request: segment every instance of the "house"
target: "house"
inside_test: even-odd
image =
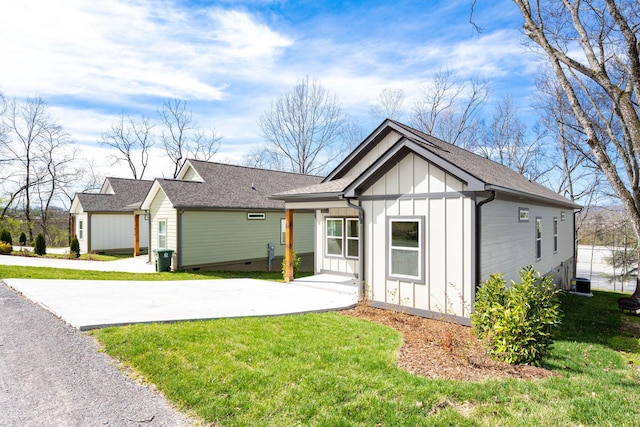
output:
[[[133,252],[135,256],[148,247],[148,224],[143,211],[139,210],[140,204],[151,187],[152,181],[117,178],[106,178],[99,193],[76,193],[69,210],[71,218],[71,237],[78,236],[81,253],[98,253],[102,252],[119,253]]]
[[[284,241],[285,227],[284,202],[269,199],[269,195],[279,191],[320,183],[319,177],[188,159],[175,179],[156,179],[141,206],[150,215],[150,250],[163,249],[173,250],[172,269],[267,270],[271,259],[271,269],[279,272],[284,251]],[[311,269],[313,264],[313,211],[300,211],[296,216],[295,242],[299,254]]]
[[[580,206],[554,192],[499,164],[392,120],[386,120],[353,151],[319,184],[277,193],[271,198],[285,201],[287,213],[315,209],[315,272],[347,275],[360,279],[361,291],[373,306],[393,309],[433,318],[443,318],[469,325],[477,285],[494,272],[502,272],[507,280],[516,280],[522,267],[530,265],[544,274],[554,275],[557,285],[566,288],[575,270],[574,210]]]

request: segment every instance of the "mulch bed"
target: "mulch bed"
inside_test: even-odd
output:
[[[413,374],[435,379],[478,381],[499,378],[539,379],[559,375],[546,369],[525,365],[515,366],[493,360],[488,356],[485,349],[471,332],[471,328],[439,320],[435,320],[397,312],[360,305],[355,308],[341,312],[345,315],[361,318],[394,328],[403,335],[403,344],[400,350],[398,362],[399,367]]]

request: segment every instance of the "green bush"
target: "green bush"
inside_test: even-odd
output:
[[[25,246],[27,241],[27,238],[25,233],[23,232],[22,231],[19,237],[19,242],[21,246]]]
[[[0,242],[4,242],[10,244],[8,245],[12,245],[12,239],[11,235],[9,231],[5,229],[2,229],[0,232]]]
[[[5,255],[10,254],[12,250],[12,245],[6,242],[2,241],[0,241],[0,254]]]
[[[302,261],[300,257],[298,257],[296,252],[294,250],[293,255],[293,276],[294,278],[298,276],[299,267]],[[286,258],[283,258],[282,263],[282,275],[286,280]]]
[[[34,241],[34,253],[41,256],[45,254],[46,254],[46,244],[45,239],[42,233],[39,233],[36,237]]]
[[[70,247],[70,254],[76,258],[80,257],[80,249],[79,242],[77,236],[74,236],[71,242]]]
[[[473,332],[488,346],[490,354],[496,359],[512,364],[526,364],[539,366],[543,358],[548,355],[550,347],[553,342],[553,335],[561,320],[560,304],[557,291],[551,278],[542,276],[530,266],[520,270],[520,283],[513,282],[508,289],[501,273],[492,274],[487,281],[479,286],[476,296],[474,311],[471,316],[473,324]]]

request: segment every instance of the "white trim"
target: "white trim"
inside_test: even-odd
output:
[[[266,213],[262,212],[247,212],[247,220],[265,220],[266,218]]]
[[[349,255],[349,241],[356,241],[359,249],[360,241],[359,231],[360,227],[359,220],[358,218],[352,218],[346,217],[344,224],[345,229],[343,234],[345,238],[345,248],[344,252],[346,258],[351,259],[359,259],[358,254],[359,250],[357,250],[355,255]],[[350,222],[356,222],[356,230],[357,236],[350,236],[348,232],[352,229],[348,226]]]
[[[325,248],[325,255],[328,257],[343,257],[344,255],[345,236],[344,235],[344,218],[332,217],[325,217],[324,220],[325,234],[324,232]],[[340,253],[329,253],[329,243],[328,245],[329,238],[336,239],[341,241],[340,247],[341,251]],[[339,235],[333,235],[329,236],[328,231],[329,227],[328,226],[329,221],[340,221],[340,225],[339,229],[341,234]]]
[[[167,248],[167,236],[168,232],[167,228],[168,222],[166,218],[162,218],[157,220],[157,240],[158,248],[156,249],[163,249]],[[164,234],[161,234],[161,229],[159,224],[164,223]],[[164,245],[162,244],[161,243],[161,237],[164,237]]]
[[[387,277],[391,279],[400,280],[404,280],[413,282],[424,283],[424,250],[425,252],[424,231],[425,221],[423,216],[389,216],[387,219],[387,271]],[[401,222],[414,222],[418,224],[417,237],[418,248],[402,246],[393,246],[392,231],[393,227],[393,223],[398,223]],[[398,250],[408,252],[417,252],[418,258],[418,272],[417,276],[402,274],[393,272],[393,258],[392,254],[394,250]]]

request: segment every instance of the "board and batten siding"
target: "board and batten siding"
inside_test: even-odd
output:
[[[274,256],[283,257],[285,245],[281,244],[281,219],[285,218],[284,211],[263,211],[255,210],[266,215],[264,220],[260,219],[251,220],[247,219],[247,211],[187,211],[182,214],[182,237],[181,241],[182,249],[182,266],[202,265],[238,261],[267,258],[267,243],[274,243]],[[314,249],[313,230],[313,213],[294,213],[294,247],[297,253],[312,253]]]
[[[119,249],[126,249],[134,247],[134,217],[133,213],[114,214],[112,213],[96,213],[91,215],[91,251],[95,251]],[[140,231],[139,242],[141,247],[148,247],[148,221],[144,219],[144,215],[140,215]]]
[[[440,314],[468,317],[471,308],[473,295],[472,224],[474,208],[472,199],[460,193],[465,189],[464,183],[415,154],[409,154],[393,167],[362,194],[362,206],[365,210],[365,255],[365,281],[370,301],[380,304],[389,304],[429,312],[436,316]],[[389,217],[419,217],[423,220],[422,280],[418,282],[388,278],[388,270],[388,229]]]
[[[563,263],[570,261],[574,258],[574,217],[572,208],[554,207],[523,203],[518,201],[498,198],[482,207],[481,220],[482,245],[480,254],[481,260],[481,280],[486,280],[490,274],[501,272],[508,283],[512,280],[518,281],[520,268],[531,265],[542,274],[550,273]],[[542,239],[541,258],[536,260],[536,218],[542,218]],[[553,219],[558,217],[558,251],[554,253]],[[519,221],[519,212],[521,208],[528,209],[529,215],[529,221]],[[561,218],[564,211],[564,222]]]
[[[166,220],[167,230],[166,229],[167,239],[166,249],[171,249],[177,252],[177,211],[173,207],[171,203],[162,190],[159,190],[150,205],[151,229],[151,234],[149,239],[150,243],[150,251],[158,249],[158,220]]]
[[[355,176],[359,175],[363,172],[370,166],[390,148],[401,138],[400,134],[394,131],[392,131],[379,142],[369,150],[365,156],[350,169],[348,173],[344,174],[344,176]]]

